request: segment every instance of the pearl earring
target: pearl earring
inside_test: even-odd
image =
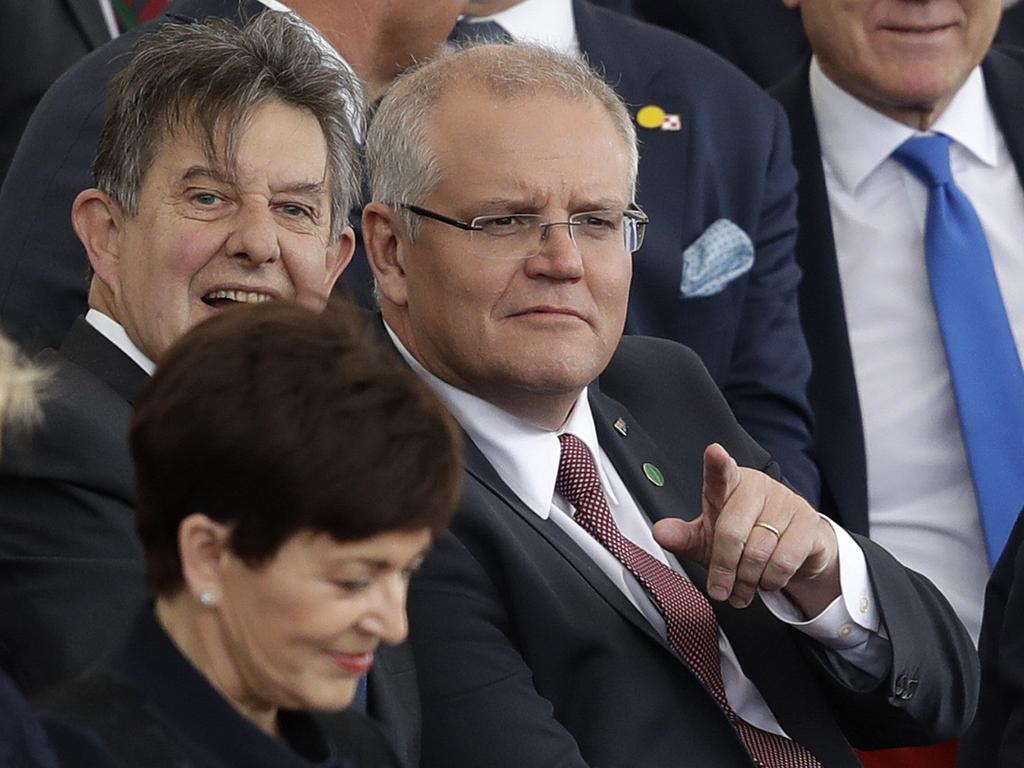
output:
[[[208,588],[201,591],[199,595],[199,600],[202,605],[209,607],[217,604],[219,597],[217,591],[211,588]]]

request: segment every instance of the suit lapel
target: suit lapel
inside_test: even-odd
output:
[[[78,317],[60,349],[61,356],[87,370],[109,386],[130,404],[134,405],[136,398],[149,377],[147,373],[91,325],[82,317]]]
[[[801,318],[813,362],[809,393],[816,422],[816,450],[827,490],[822,511],[841,520],[843,525],[865,535],[868,529],[866,463],[862,423],[844,308],[818,133],[810,97],[808,61],[804,66],[771,91],[786,110],[791,125],[794,162],[799,172],[798,203],[799,236],[796,256],[804,275],[800,288]],[[835,508],[829,508],[829,493]]]
[[[810,702],[818,702],[821,711],[827,711],[827,706],[810,676],[788,629],[774,618],[759,598],[746,609],[735,609],[727,604],[709,600],[720,626],[737,656],[744,672],[762,694],[776,718],[788,734],[821,757],[829,754],[830,745],[845,743],[845,739],[831,718],[808,718],[807,707]],[[622,405],[600,393],[592,385],[590,399],[600,444],[636,502],[652,522],[668,517],[692,520],[702,512],[693,500],[703,497],[695,473],[675,471],[675,467]],[[706,597],[707,570],[696,563],[679,557],[680,563],[691,580]],[[644,464],[654,464],[664,477],[664,484],[659,486],[650,480],[644,470]],[[829,765],[840,765],[848,755],[833,755]]]
[[[607,577],[593,560],[553,521],[543,519],[527,507],[504,482],[469,437],[464,434],[465,444],[465,467],[468,474],[486,488],[515,513],[541,537],[547,545],[553,548],[571,564],[585,582],[599,594],[615,611],[671,654],[673,651],[626,597]]]
[[[112,39],[101,12],[99,4],[94,0],[66,0],[70,12],[91,48],[98,48]]]

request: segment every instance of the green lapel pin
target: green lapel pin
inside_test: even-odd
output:
[[[645,462],[642,466],[643,471],[648,480],[654,485],[658,487],[663,487],[665,482],[664,476],[660,469],[655,465],[649,462]]]

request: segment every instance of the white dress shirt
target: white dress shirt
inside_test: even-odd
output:
[[[901,143],[918,132],[871,109],[830,82],[814,60],[810,76],[811,97],[818,128],[865,441],[871,536],[906,565],[928,576],[947,597],[977,643],[989,569],[974,490],[960,431],[956,406],[926,271],[924,244],[927,191],[924,185],[890,155]],[[952,177],[974,205],[985,233],[1019,353],[1024,345],[1024,191],[989,104],[980,67],[974,71],[930,131],[950,136]]]
[[[554,491],[561,450],[558,435],[565,432],[576,435],[585,443],[594,458],[609,508],[622,534],[657,559],[688,578],[675,556],[661,548],[653,537],[650,521],[638,506],[600,446],[586,390],[582,392],[562,428],[554,432],[535,427],[485,401],[449,385],[424,369],[388,326],[388,333],[405,360],[442,398],[465,431],[509,487],[537,517],[557,524],[599,567],[664,639],[666,632],[665,620],[642,585],[609,551],[574,521],[571,505]],[[822,643],[849,662],[879,679],[888,672],[891,658],[889,643],[880,632],[880,617],[862,551],[846,532],[834,525],[839,540],[842,595],[815,619],[807,620],[789,600],[779,593],[761,593],[766,606],[778,617]],[[718,631],[723,683],[730,704],[744,719],[766,731],[786,735],[755,686],[744,673],[726,636]]]
[[[580,52],[575,26],[571,0],[524,0],[514,6],[491,16],[473,17],[473,21],[494,21],[500,24],[515,41],[535,43],[546,46],[570,56],[578,56]]]
[[[122,326],[110,317],[96,309],[90,308],[85,317],[86,321],[112,343],[116,346],[144,370],[147,374],[152,375],[155,369],[155,363],[146,356],[131,340]]]

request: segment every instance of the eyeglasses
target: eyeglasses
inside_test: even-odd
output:
[[[542,215],[521,213],[479,216],[464,222],[418,206],[403,203],[398,205],[416,215],[432,219],[472,233],[480,232],[486,239],[487,255],[502,258],[525,259],[537,254],[547,239],[550,227],[567,225],[569,237],[581,252],[596,256],[621,254],[623,248],[630,254],[641,247],[649,218],[639,209],[622,211],[614,210],[587,211],[573,214],[565,221],[544,221]]]

